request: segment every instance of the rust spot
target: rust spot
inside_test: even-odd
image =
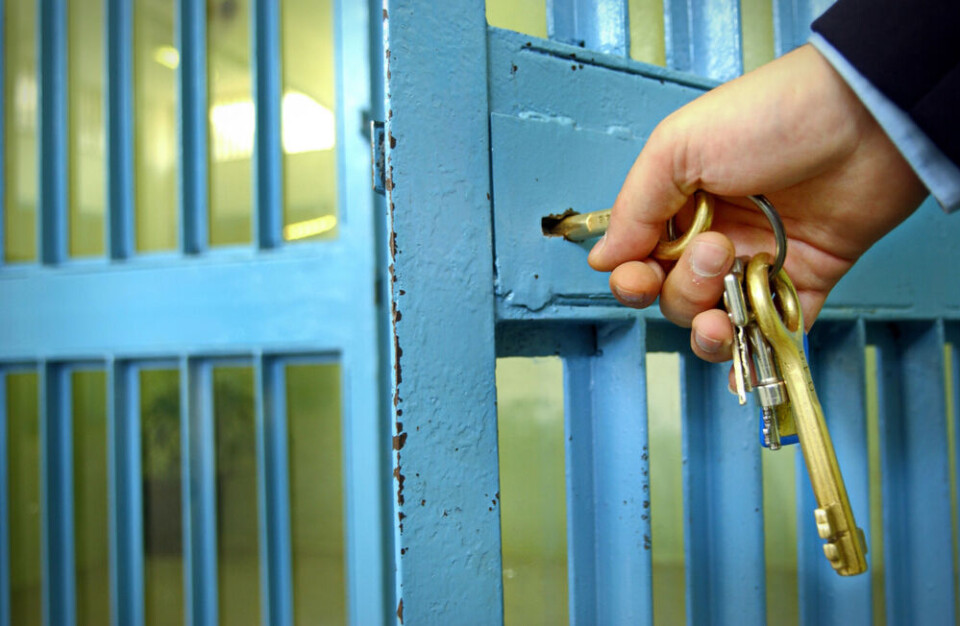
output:
[[[391,149],[395,148],[397,144],[396,138],[389,133],[388,132],[389,142]]]
[[[583,68],[584,70],[584,66],[582,63],[578,65],[578,68],[582,70]]]
[[[394,184],[392,178],[388,177],[385,181],[384,188],[385,186],[386,191],[391,192],[394,188]]]
[[[393,115],[392,109],[389,109],[388,112],[388,119],[392,119]]]
[[[398,484],[397,489],[397,500],[399,505],[401,506],[404,504],[405,500],[403,493],[405,477],[400,471],[399,465],[394,468],[393,475]]]
[[[645,509],[649,508],[650,504],[650,502],[648,501],[643,501],[642,505],[644,509]]]
[[[400,550],[401,555],[405,555],[406,551],[407,553],[408,548],[405,547]]]
[[[391,231],[388,242],[391,257],[395,257],[397,252],[396,243],[396,233]]]
[[[486,195],[486,199],[489,200],[491,199],[491,196],[489,192],[487,192]]]
[[[399,417],[403,415],[403,410],[401,409],[397,409],[396,414]]]
[[[493,507],[488,507],[488,511],[493,511]]]
[[[407,433],[403,432],[393,437],[393,449],[398,451],[402,449],[405,444],[407,437]]]
[[[515,75],[518,69],[517,65],[513,64],[511,64],[511,68],[510,73]]]
[[[402,422],[398,421],[395,423],[396,429],[396,430],[398,433],[403,431],[403,426]]]
[[[500,491],[496,492],[494,497],[498,500],[500,499],[500,495],[499,492]]]
[[[398,521],[402,522],[403,518],[404,520],[406,516],[402,511],[400,512],[398,512]]]
[[[397,612],[397,616],[401,624],[403,623],[403,602],[402,598],[401,598],[398,604]]]
[[[495,498],[493,501],[492,499],[492,503],[495,507],[497,503],[497,501]]]
[[[644,546],[643,546],[645,550],[650,550],[651,548],[651,539],[649,535],[644,535],[643,540],[644,538]]]
[[[571,67],[572,71],[576,71],[577,70],[577,66],[576,64],[572,64]]]
[[[387,9],[383,9],[382,16],[383,16],[383,20],[387,20],[388,18],[388,13]]]
[[[399,295],[401,296],[406,295],[406,291],[402,289],[399,290]]]
[[[423,498],[420,502],[421,507],[422,506],[425,506],[426,500],[424,499]]]
[[[534,274],[534,278],[535,280],[539,279],[539,275],[538,274]]]

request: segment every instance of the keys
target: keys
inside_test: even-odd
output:
[[[733,366],[737,396],[740,405],[746,404],[746,393],[752,390],[749,365],[750,361],[749,352],[746,337],[746,329],[750,321],[750,314],[742,286],[744,278],[745,267],[742,258],[736,258],[730,272],[724,277],[724,288],[723,301],[729,318],[734,327],[734,344],[732,350]]]
[[[758,327],[769,344],[786,389],[809,476],[818,505],[814,513],[819,535],[825,540],[824,553],[836,571],[843,576],[855,575],[866,571],[866,547],[862,532],[856,524],[820,404],[816,394],[803,346],[803,320],[797,293],[783,269],[771,280],[769,273],[771,258],[766,254],[759,254],[748,263],[746,274],[747,293]],[[778,300],[778,305],[774,305],[771,284]]]

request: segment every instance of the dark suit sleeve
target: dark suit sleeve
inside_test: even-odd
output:
[[[813,23],[812,28],[836,49],[868,80],[892,102],[905,112],[938,148],[955,164],[960,165],[960,0],[840,0]]]

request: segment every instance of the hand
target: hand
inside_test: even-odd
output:
[[[911,214],[927,194],[922,184],[880,127],[826,60],[809,44],[708,93],[670,115],[654,130],[630,171],[615,202],[607,235],[590,252],[589,261],[595,270],[610,271],[611,290],[622,304],[643,309],[660,296],[661,309],[667,320],[692,329],[691,347],[698,356],[713,363],[729,359],[733,331],[724,311],[714,308],[722,296],[724,276],[735,257],[775,250],[770,224],[745,196],[766,194],[782,217],[789,243],[785,267],[798,292],[807,328],[813,323],[831,289],[872,244]],[[672,267],[648,257],[662,234],[664,222],[683,209],[698,188],[718,196],[711,231],[697,236]]]

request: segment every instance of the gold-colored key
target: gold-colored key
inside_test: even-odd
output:
[[[860,574],[867,570],[866,555],[867,549],[863,534],[856,524],[821,406],[817,397],[803,346],[804,325],[797,292],[783,269],[771,278],[769,271],[772,260],[768,254],[762,253],[753,257],[747,267],[747,287],[749,299],[760,329],[772,348],[794,414],[796,430],[818,506],[814,513],[819,535],[825,540],[824,553],[836,571],[845,576]],[[773,301],[771,282],[777,299],[777,305]]]

